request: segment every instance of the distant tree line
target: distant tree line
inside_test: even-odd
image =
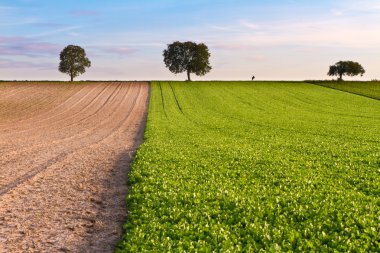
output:
[[[191,81],[191,74],[194,74],[198,76],[202,76],[208,73],[212,68],[209,61],[210,55],[208,47],[203,43],[198,44],[190,41],[184,42],[176,41],[167,45],[167,49],[163,51],[164,62],[166,66],[171,72],[176,74],[186,72],[187,76],[187,81]],[[73,81],[75,77],[79,76],[81,74],[85,73],[86,69],[91,66],[91,61],[87,58],[85,50],[79,46],[73,45],[69,45],[64,48],[60,54],[60,58],[59,71],[66,74],[70,75],[70,80]],[[343,81],[343,76],[355,76],[359,75],[363,76],[365,72],[364,68],[357,62],[349,61],[340,61],[330,67],[328,74],[330,76],[337,76],[339,81]],[[254,80],[255,76],[252,76],[252,80]]]

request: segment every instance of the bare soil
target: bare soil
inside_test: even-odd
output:
[[[112,83],[64,84],[13,83],[0,84],[0,252],[112,252],[122,233],[122,225],[126,218],[125,197],[127,193],[127,175],[133,154],[142,139],[146,118],[149,89],[148,83],[140,82],[116,82]]]

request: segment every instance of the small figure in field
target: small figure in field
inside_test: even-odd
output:
[[[255,76],[252,76],[252,82],[255,78]]]

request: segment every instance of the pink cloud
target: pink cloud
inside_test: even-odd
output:
[[[259,62],[266,61],[267,59],[267,57],[263,55],[251,55],[253,56],[249,56],[245,58],[250,61],[255,61]]]
[[[61,45],[50,43],[37,41],[33,39],[22,37],[10,37],[0,36],[0,55],[26,56],[53,56],[51,55],[57,56],[62,49]]]
[[[216,49],[227,50],[247,50],[254,49],[254,46],[250,45],[243,44],[237,43],[232,43],[228,44],[217,44],[213,46],[212,47]]]
[[[52,69],[57,67],[53,64],[49,63],[36,63],[24,61],[16,61],[8,59],[0,59],[0,68],[5,69],[31,69],[29,68],[36,69]]]
[[[117,47],[115,48],[110,48],[104,49],[105,52],[121,55],[127,55],[132,54],[138,51],[138,50],[131,48],[125,47],[121,47],[117,48]]]
[[[245,20],[241,20],[240,23],[242,25],[247,28],[254,30],[256,30],[260,28],[260,26],[254,23],[249,22]]]

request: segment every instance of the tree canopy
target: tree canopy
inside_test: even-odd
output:
[[[339,76],[339,80],[342,81],[344,75],[351,76],[356,76],[360,74],[362,77],[365,72],[364,68],[357,62],[349,61],[339,61],[334,65],[330,66],[330,68],[328,74],[330,76]]]
[[[164,62],[166,66],[171,72],[176,74],[179,73],[186,72],[187,74],[188,81],[191,81],[190,74],[193,73],[198,76],[202,76],[209,72],[212,68],[210,65],[209,60],[210,54],[207,46],[203,43],[197,44],[193,42],[181,42],[177,41],[169,44],[167,49],[163,53],[164,58]]]
[[[68,45],[68,46],[64,48],[60,54],[60,58],[59,71],[63,73],[69,74],[72,82],[74,78],[80,75],[81,74],[85,73],[86,69],[87,68],[91,66],[91,64],[90,60],[86,57],[86,53],[84,49],[79,46],[73,45]]]

